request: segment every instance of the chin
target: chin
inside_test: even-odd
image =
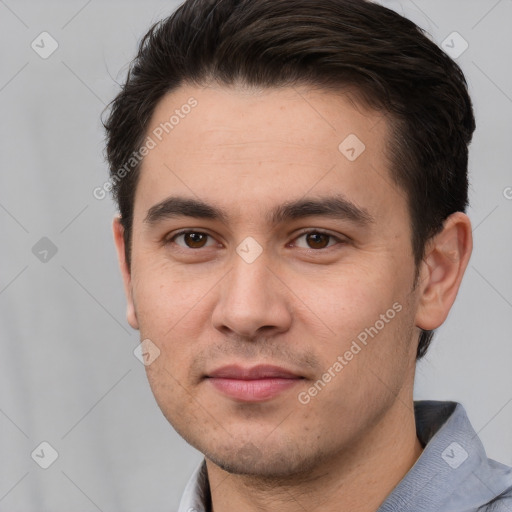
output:
[[[300,451],[300,447],[287,445],[273,446],[264,442],[259,447],[250,441],[238,447],[232,445],[221,451],[218,445],[209,449],[200,449],[206,458],[225,471],[231,474],[257,477],[261,479],[283,479],[292,478],[296,480],[301,474],[308,473],[319,464],[321,458],[318,453],[305,453]]]

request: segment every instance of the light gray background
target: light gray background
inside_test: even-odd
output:
[[[0,373],[0,511],[169,511],[176,508],[183,486],[201,456],[178,437],[160,413],[147,384],[144,369],[132,352],[138,342],[138,335],[125,322],[125,303],[111,236],[111,219],[115,211],[111,199],[96,200],[91,192],[107,180],[100,113],[116,93],[140,39],[151,23],[168,14],[178,3],[174,1],[44,1],[0,0],[0,65],[1,158],[0,215],[2,258],[0,269],[1,368]],[[471,217],[474,226],[475,248],[460,294],[446,324],[441,328],[426,359],[418,365],[416,399],[452,399],[463,403],[491,458],[512,465],[512,346],[510,333],[512,314],[512,199],[512,145],[511,0],[418,0],[382,2],[426,28],[439,44],[455,30],[469,43],[469,48],[457,59],[468,77],[478,125],[471,151]],[[42,441],[50,442],[60,456],[47,470],[38,467],[30,454]],[[31,47],[31,43],[42,31],[48,31],[60,46],[48,59],[42,59]],[[48,237],[59,251],[43,263],[31,251],[42,237]]]

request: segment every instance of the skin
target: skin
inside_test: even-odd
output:
[[[148,135],[193,96],[199,104],[144,158],[135,198],[131,268],[125,263],[123,230],[118,218],[114,219],[114,235],[126,292],[128,323],[159,348],[160,356],[146,368],[149,382],[162,413],[183,438],[206,455],[214,512],[247,511],[375,511],[411,467],[423,451],[414,429],[413,386],[419,329],[435,329],[444,322],[455,298],[472,249],[470,220],[463,213],[450,215],[440,233],[428,243],[415,288],[410,219],[405,194],[391,179],[384,146],[389,134],[386,118],[341,94],[295,87],[258,90],[212,84],[202,88],[186,85],[166,95],[155,108]],[[272,399],[257,403],[240,402],[221,393],[204,377],[218,367],[235,363],[247,367],[262,363],[286,367],[304,378]],[[318,215],[272,224],[266,216],[277,206],[296,199],[328,197],[338,193],[374,218],[367,224]],[[198,199],[224,210],[224,220],[180,216],[153,223],[144,222],[149,210],[170,196]],[[377,322],[397,302],[402,308],[306,405],[297,400],[347,351],[360,333]],[[337,147],[350,134],[355,134],[367,147],[355,161],[349,161]],[[247,236],[256,240],[263,252],[250,264],[235,251]],[[185,227],[210,236],[202,237],[172,237]],[[332,238],[304,236],[303,230],[326,232]]]

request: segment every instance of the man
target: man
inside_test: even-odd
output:
[[[413,24],[385,7],[362,0],[188,0],[169,18],[155,25],[144,38],[121,93],[115,99],[105,125],[112,186],[121,213],[112,226],[128,302],[127,321],[140,332],[150,385],[163,414],[182,437],[206,456],[184,492],[179,512],[284,511],[512,511],[512,470],[488,458],[461,405],[453,402],[413,402],[414,363],[426,353],[434,330],[444,322],[455,299],[472,250],[471,223],[466,215],[468,146],[476,125],[462,70]]]

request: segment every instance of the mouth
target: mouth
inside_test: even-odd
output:
[[[206,377],[207,381],[218,391],[224,395],[241,402],[260,402],[272,399],[287,390],[299,384],[305,377],[281,367],[269,365],[260,365],[252,367],[244,367],[236,365],[230,365],[222,367],[211,372]]]

